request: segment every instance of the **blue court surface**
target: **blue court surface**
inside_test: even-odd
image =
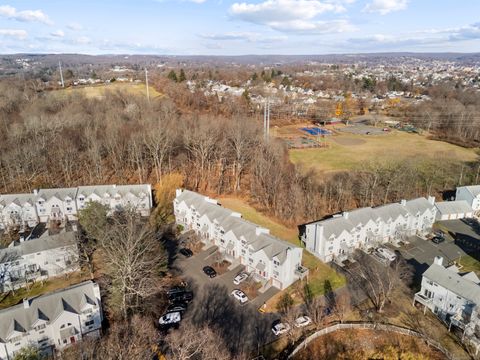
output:
[[[330,135],[331,133],[330,131],[316,127],[305,127],[300,129],[314,136],[323,135]]]

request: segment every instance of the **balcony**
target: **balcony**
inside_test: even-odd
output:
[[[300,265],[295,269],[295,276],[296,276],[300,279],[302,279],[306,277],[308,275],[309,271],[310,270],[305,267]]]
[[[427,297],[420,292],[417,292],[414,297],[414,301],[418,302],[423,305],[430,308],[431,304],[433,303],[433,299]]]

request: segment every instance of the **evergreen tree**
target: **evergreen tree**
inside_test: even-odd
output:
[[[184,71],[183,68],[180,70],[179,79],[178,77],[178,82],[182,82],[186,80],[186,76]]]
[[[258,78],[258,76],[256,72],[254,73],[253,74],[251,78],[252,81],[256,81]]]
[[[167,78],[175,82],[178,82],[178,79],[175,71],[173,70],[171,70],[168,75]]]

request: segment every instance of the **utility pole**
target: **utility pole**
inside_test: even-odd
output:
[[[60,60],[59,63],[59,68],[61,79],[61,83],[63,89],[65,87],[64,82],[63,74]]]
[[[147,99],[149,103],[150,101],[149,89],[148,76],[148,72],[146,66],[145,68],[145,75],[146,89]]]

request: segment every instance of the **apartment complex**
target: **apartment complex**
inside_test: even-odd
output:
[[[46,223],[50,221],[59,221],[59,222],[76,220],[78,211],[84,208],[89,201],[96,201],[108,206],[112,212],[123,209],[132,208],[143,216],[148,216],[153,205],[151,185],[147,184],[141,185],[111,185],[83,186],[72,188],[42,189],[36,190],[31,194],[12,194],[0,195],[0,229],[8,229],[14,227],[22,228],[35,226],[39,222]]]
[[[0,360],[11,360],[21,348],[28,346],[37,347],[43,354],[51,354],[81,340],[87,336],[99,337],[103,318],[99,285],[91,281],[87,281],[76,285],[40,296],[24,300],[21,304],[0,310]]]
[[[390,241],[400,241],[406,236],[419,235],[423,236],[431,230],[436,215],[435,200],[432,196],[428,198],[419,198],[407,201],[403,200],[399,203],[393,203],[373,208],[369,207],[344,212],[327,219],[313,222],[300,226],[300,236],[307,249],[323,261],[327,262],[345,259],[357,249],[361,248],[366,249]]]
[[[177,190],[176,197],[174,201],[174,210],[177,224],[181,225],[187,230],[194,230],[205,244],[218,246],[219,251],[229,260],[245,265],[247,271],[252,273],[266,284],[282,289],[286,288],[302,276],[305,269],[301,267],[302,255],[302,249],[294,245],[281,240],[271,235],[268,230],[245,220],[240,214],[224,208],[215,200],[197,193],[186,190]]]
[[[78,260],[79,255],[74,231],[67,232],[63,231],[56,235],[50,235],[46,232],[38,238],[26,241],[12,242],[8,248],[0,249],[0,292],[18,289],[25,286],[32,281],[44,280],[50,277],[68,273],[79,269]]]
[[[457,187],[456,192],[456,200],[465,200],[468,204],[473,210],[474,214],[478,217],[480,217],[480,185],[474,185],[468,186]]]
[[[480,345],[479,337],[480,333],[480,280],[474,272],[468,272],[462,273],[456,265],[444,266],[442,257],[436,257],[433,264],[423,273],[422,277],[421,290],[414,297],[414,304],[419,303],[434,313],[450,327],[455,326],[463,330],[465,336],[475,343],[477,347]]]

